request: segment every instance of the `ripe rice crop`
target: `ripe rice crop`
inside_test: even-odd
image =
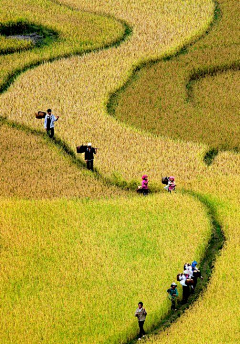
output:
[[[239,330],[239,307],[240,297],[236,290],[239,284],[239,272],[237,268],[240,261],[239,248],[239,234],[240,222],[239,209],[236,203],[221,204],[217,201],[218,208],[217,214],[223,226],[224,232],[227,237],[227,243],[216,263],[214,269],[214,273],[207,289],[202,297],[184,314],[178,322],[173,325],[163,333],[152,337],[147,343],[161,344],[172,343],[186,343],[186,332],[190,337],[192,342],[197,343],[211,343],[215,344],[222,343],[238,343],[240,339]]]
[[[167,313],[169,306],[165,291],[185,261],[201,256],[210,234],[209,221],[202,206],[191,198],[175,194],[144,198],[92,201],[45,200],[41,201],[1,201],[2,252],[1,257],[3,268],[0,273],[3,302],[1,318],[1,341],[31,343],[42,341],[47,343],[78,342],[122,342],[136,334],[137,328],[133,313],[140,296],[149,310],[147,325],[148,329]],[[118,47],[48,63],[25,73],[1,96],[0,115],[38,129],[44,124],[34,118],[34,111],[53,107],[53,112],[61,117],[56,126],[56,136],[67,142],[74,150],[76,145],[89,141],[100,148],[96,162],[101,179],[118,176],[122,180],[140,179],[142,172],[150,175],[150,187],[155,183],[159,189],[162,175],[174,174],[177,179],[178,189],[185,188],[210,196],[222,225],[227,241],[215,269],[207,292],[202,295],[197,305],[199,309],[195,316],[195,306],[186,314],[188,326],[192,327],[191,318],[197,323],[194,339],[203,333],[204,342],[221,342],[221,336],[227,342],[227,332],[231,329],[230,341],[237,339],[237,321],[229,322],[230,310],[235,311],[238,299],[224,289],[219,291],[217,282],[227,288],[228,270],[238,285],[239,279],[234,270],[239,262],[239,249],[234,244],[238,232],[239,172],[240,165],[239,155],[233,152],[220,152],[208,168],[202,160],[209,147],[201,142],[187,142],[189,133],[177,140],[156,136],[141,129],[130,128],[107,115],[108,96],[122,86],[136,66],[145,61],[168,56],[204,33],[213,19],[213,1],[156,1],[100,1],[62,0],[61,3],[75,6],[75,10],[47,2],[28,0],[33,11],[24,12],[36,24],[47,25],[42,15],[47,4],[53,12],[54,24],[48,27],[62,33],[66,26],[70,30],[64,43],[55,42],[39,49],[47,59],[59,57],[60,45],[69,53],[82,53],[78,49],[83,36],[79,33],[81,18],[97,18],[83,11],[94,11],[111,15],[127,22],[133,29],[133,35]],[[38,165],[45,176],[49,171],[57,171],[60,178],[55,195],[61,197],[96,197],[117,195],[122,192],[104,186],[90,174],[76,169],[67,157],[59,158],[54,144],[31,135],[27,137],[18,131],[8,129],[3,134],[1,144],[6,165],[1,165],[4,195],[32,198],[50,197],[50,190],[54,190],[55,180],[45,186],[33,185],[32,190],[20,189],[19,184],[32,179]],[[233,2],[221,0],[222,15],[221,30],[217,31],[218,41],[213,33],[220,28],[215,24],[208,35],[190,48],[191,60],[201,55],[201,50],[218,59],[208,62],[210,71],[224,61],[224,69],[234,62],[238,46],[225,46],[226,41],[235,31],[235,20],[231,20],[225,25],[225,14],[234,19],[234,13],[226,10]],[[176,80],[172,95],[166,87],[166,101],[171,109],[170,98],[179,93],[179,107],[187,98],[191,107],[197,102],[208,109],[211,104],[202,104],[206,95],[201,86],[210,87],[229,78],[227,72],[209,78],[202,59],[199,68],[206,77],[194,82],[195,74],[188,74],[191,78]],[[111,19],[113,30],[101,29],[106,17],[98,17],[100,26],[94,25],[83,34],[94,37],[93,48],[119,40],[123,33],[123,26]],[[31,63],[44,61],[35,49],[7,56],[12,71],[23,67],[25,55]],[[14,170],[11,175],[16,181],[11,191],[7,174],[11,167],[21,170],[21,178]],[[137,277],[144,281],[141,296],[135,283]],[[18,144],[22,140],[21,144],[20,169],[16,162]],[[140,271],[143,263],[138,254],[142,244],[146,263]],[[80,36],[76,45],[70,40],[75,31]],[[190,88],[184,94],[184,101],[179,91],[188,84]],[[194,246],[186,253],[186,244],[193,239]],[[14,7],[12,3],[4,1],[5,9]],[[67,24],[69,16],[78,16],[71,23]],[[45,163],[50,155],[56,164]],[[218,91],[226,97],[226,90],[216,87]],[[100,319],[102,325],[99,332],[99,308],[102,312]],[[147,88],[141,101],[146,102]],[[32,159],[40,160],[33,168]],[[89,183],[94,187],[90,190],[84,187]],[[23,142],[34,148],[28,151]],[[40,144],[39,153],[33,149]],[[79,192],[82,181],[87,182]],[[114,35],[105,37],[108,30]],[[10,144],[11,139],[13,150],[8,152]],[[220,307],[221,303],[226,308],[224,313]],[[216,334],[219,323],[222,331]],[[220,106],[228,104],[221,99]],[[3,68],[3,81],[7,74]],[[216,322],[221,314],[223,321]],[[177,341],[174,333],[168,334]],[[156,251],[161,257],[156,261]],[[234,99],[238,95],[231,90]],[[16,11],[16,21],[20,15]],[[18,2],[15,9],[21,8]],[[186,74],[179,73],[181,78]],[[235,99],[231,106],[235,107]],[[168,251],[162,250],[163,245]]]
[[[54,41],[52,36],[47,37],[45,44],[41,46],[34,46],[24,41],[10,40],[7,45],[7,39],[2,36],[0,41],[1,45],[0,60],[1,71],[0,76],[0,88],[3,89],[8,86],[9,80],[21,71],[37,64],[63,56],[67,56],[78,53],[79,54],[109,45],[120,40],[124,34],[125,28],[122,23],[109,17],[85,12],[75,11],[70,8],[49,0],[13,0],[15,1],[1,0],[0,27],[0,33],[2,24],[9,27],[21,23],[19,30],[21,35],[22,26],[29,24],[34,25],[42,31],[48,29],[57,35]],[[27,47],[29,50],[24,51]]]
[[[86,171],[84,167],[76,166],[66,155],[46,138],[31,134],[5,125],[0,125],[0,183],[1,197],[30,198],[38,199],[49,198],[58,198],[60,197],[69,198],[75,197],[88,198],[118,197],[125,194],[122,190],[116,187],[111,187],[106,185],[99,179],[94,178],[91,173]]]
[[[212,20],[213,6],[211,1],[189,1],[187,6],[181,7],[182,1],[178,1],[146,3],[146,8],[142,3],[132,2],[138,9],[130,15],[129,8],[124,8],[124,3],[116,4],[112,7],[112,11],[120,11],[119,4],[123,15],[119,18],[129,20],[130,26],[134,24],[135,29],[131,38],[119,47],[97,52],[80,57],[74,57],[49,64],[47,63],[23,74],[9,91],[1,96],[1,113],[10,118],[24,123],[32,127],[40,128],[40,122],[33,119],[33,109],[45,109],[51,106],[55,113],[61,115],[61,119],[58,123],[57,134],[73,148],[79,143],[90,141],[99,148],[99,158],[96,165],[102,174],[110,176],[118,171],[127,180],[138,179],[143,172],[151,171],[151,179],[158,182],[163,174],[173,173],[177,175],[178,180],[189,180],[196,172],[201,173],[206,170],[206,166],[202,163],[201,158],[204,154],[206,147],[199,145],[176,142],[155,137],[124,127],[106,114],[106,105],[109,94],[117,88],[128,76],[133,64],[142,59],[166,54],[179,48],[193,37],[202,33]],[[84,3],[84,9],[91,10],[91,3]],[[156,11],[149,11],[151,6],[156,7]],[[26,93],[29,102],[23,101]],[[146,26],[143,25],[143,13]],[[127,149],[122,148],[127,144]]]
[[[147,328],[168,312],[169,302],[166,296],[166,289],[184,262],[193,258],[200,259],[211,234],[210,224],[205,208],[190,196],[174,195],[170,200],[167,194],[148,198],[136,197],[128,200],[121,198],[117,200],[85,201],[48,200],[38,201],[1,201],[0,214],[1,242],[1,255],[0,288],[1,292],[0,343],[66,343],[122,343],[137,334],[137,325],[134,314],[138,301],[142,298],[149,312]],[[191,242],[186,249],[186,240]]]
[[[221,0],[215,12],[215,21],[206,35],[197,42],[184,49],[179,55],[170,59],[164,59],[158,62],[151,63],[136,72],[132,78],[110,101],[109,107],[112,114],[117,118],[131,125],[159,135],[182,140],[200,142],[222,149],[239,149],[240,138],[239,95],[239,68],[240,64],[239,57],[239,1]]]

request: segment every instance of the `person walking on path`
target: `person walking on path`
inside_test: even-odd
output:
[[[52,113],[51,109],[48,109],[45,118],[44,123],[44,127],[46,131],[50,138],[53,138],[54,136],[54,122],[56,122],[59,118],[59,116],[55,117]]]
[[[179,276],[180,284],[182,285],[183,291],[183,295],[182,302],[183,304],[187,302],[188,300],[188,296],[189,298],[190,292],[189,285],[186,284],[186,282],[189,276],[188,273],[187,269],[186,271],[185,269],[184,273]]]
[[[144,325],[145,320],[147,315],[145,308],[143,308],[143,304],[144,303],[140,302],[138,303],[138,307],[135,313],[135,315],[138,319],[138,322],[140,331],[138,340],[142,340],[140,339],[145,336],[145,332],[143,327]]]
[[[85,151],[85,160],[87,165],[87,169],[94,171],[93,170],[94,153],[95,155],[97,152],[97,148],[93,148],[91,143],[89,143],[88,142],[87,147]]]
[[[177,285],[174,281],[171,285],[171,286],[167,291],[169,298],[170,299],[172,304],[171,307],[172,310],[178,310],[176,309],[177,305],[177,301],[178,295]]]

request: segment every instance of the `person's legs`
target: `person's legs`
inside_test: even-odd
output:
[[[52,128],[50,129],[50,133],[49,137],[52,138],[53,138],[54,134],[54,128]]]
[[[183,286],[183,302],[187,302],[189,295],[189,287],[187,286]]]
[[[176,300],[177,299],[173,298],[171,300],[172,306],[171,304],[171,309],[174,310],[176,309]]]
[[[184,286],[182,286],[183,290],[182,297],[182,302],[185,303],[186,301],[186,294],[185,290],[186,290]]]
[[[140,328],[139,338],[141,338],[144,334],[145,336],[145,332],[143,328],[144,324],[144,321],[139,321],[139,330]]]
[[[91,168],[90,168],[93,172],[93,160],[91,160]]]
[[[194,280],[193,289],[197,288],[196,287],[197,283],[197,277],[195,276],[193,276],[193,282]]]
[[[93,172],[93,160],[88,160],[87,163],[87,168],[88,170],[92,170]]]

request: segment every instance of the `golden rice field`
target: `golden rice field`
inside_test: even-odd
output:
[[[165,194],[143,199],[135,196],[131,199],[120,198],[116,200],[95,201],[89,200],[56,200],[28,201],[2,200],[0,213],[1,239],[1,267],[0,278],[1,302],[1,320],[0,343],[7,343],[110,343],[123,343],[136,334],[137,328],[133,313],[139,300],[144,298],[149,310],[148,328],[168,312],[169,302],[165,295],[166,289],[185,259],[201,258],[211,233],[210,224],[204,206],[190,196],[174,195],[171,199]],[[186,251],[185,241],[191,236],[193,243]],[[162,250],[163,241],[169,250]]]
[[[149,339],[147,343],[161,344],[172,343],[186,343],[186,333],[191,333],[191,342],[198,343],[209,343],[220,344],[227,343],[238,343],[240,340],[239,323],[240,325],[239,306],[240,296],[236,291],[239,281],[238,265],[240,261],[239,246],[239,229],[240,225],[239,208],[236,203],[231,202],[227,203],[217,201],[218,205],[217,215],[223,226],[227,241],[222,251],[221,255],[217,260],[211,282],[204,294],[204,297],[198,301],[182,316],[180,320],[164,332]]]
[[[239,12],[240,6],[239,1],[231,1],[221,0],[216,11],[216,21],[203,38],[185,49],[177,56],[170,59],[164,59],[150,63],[132,75],[131,80],[110,99],[109,107],[110,113],[120,120],[144,130],[147,130],[155,134],[183,140],[204,143],[220,149],[239,149],[240,139],[239,96],[240,92],[239,79],[240,56],[239,25]]]
[[[239,4],[236,0],[219,0],[217,5],[211,0],[123,0],[119,1],[79,0],[27,0],[10,2],[2,0],[0,15],[0,77],[1,89],[0,116],[5,118],[0,127],[1,252],[0,289],[0,343],[126,343],[137,335],[137,324],[133,314],[140,298],[148,310],[146,329],[150,332],[147,341],[154,343],[181,343],[189,338],[196,343],[236,343],[240,340],[237,287],[239,283],[237,268],[240,263],[239,250],[239,209],[240,156],[237,152],[239,145],[239,99],[238,90],[239,42],[237,13]],[[211,232],[210,215],[221,224],[226,242],[215,262],[212,276],[205,291],[181,318],[168,329],[151,337],[150,330],[169,313],[170,305],[165,292],[185,261],[203,258]],[[134,196],[131,191],[123,191],[119,184],[132,186],[146,172],[155,191],[162,191],[161,177],[171,174],[177,177],[177,193],[173,195],[160,193],[145,198]],[[36,27],[47,38],[38,46],[28,41],[12,39],[1,36],[1,29],[10,23],[21,23]],[[72,154],[78,144],[91,141],[99,149],[95,162],[98,171],[93,174],[84,169],[83,157]],[[60,118],[56,125],[56,139],[52,142],[44,134],[43,121],[35,119],[34,112],[51,107]],[[213,146],[221,150],[208,167],[204,161],[204,156]],[[183,194],[184,189],[192,192],[195,197]],[[198,193],[205,204],[195,198]]]
[[[1,197],[7,197],[35,199],[71,198],[75,197],[88,198],[97,198],[116,197],[123,196],[124,192],[119,188],[108,185],[99,179],[94,178],[83,166],[75,165],[62,149],[57,147],[48,140],[36,135],[28,135],[30,133],[4,124],[0,126],[0,183]]]
[[[110,176],[118,171],[127,180],[137,179],[142,172],[151,170],[151,179],[157,181],[161,176],[159,172],[165,174],[171,170],[179,178],[188,179],[193,172],[205,170],[205,165],[197,158],[205,153],[205,147],[191,143],[187,144],[164,139],[159,139],[125,127],[107,115],[106,104],[110,92],[114,91],[128,76],[133,64],[144,56],[160,56],[180,47],[187,42],[204,31],[212,19],[213,5],[211,1],[190,1],[188,6],[184,6],[182,11],[174,11],[182,2],[177,3],[175,0],[168,3],[156,1],[150,5],[155,5],[166,14],[156,22],[159,14],[149,10],[148,5],[146,11],[149,15],[146,20],[151,29],[149,33],[142,25],[138,25],[128,41],[116,48],[101,51],[79,57],[74,57],[42,65],[23,74],[1,98],[1,113],[8,118],[22,122],[32,127],[41,128],[42,124],[33,119],[33,109],[45,109],[51,106],[55,114],[61,115],[61,119],[58,123],[58,134],[74,149],[78,143],[90,141],[101,148],[101,156],[96,165],[102,174]],[[142,3],[133,2],[138,8],[136,12],[135,22],[140,23],[139,11],[142,12]],[[163,154],[155,160],[155,153],[152,149],[153,144],[159,152],[168,151],[170,154]],[[122,150],[122,142],[128,142],[128,150]],[[181,162],[189,159],[190,170]],[[89,4],[84,4],[84,10],[92,10]],[[181,160],[176,158],[176,152],[183,154]],[[123,13],[129,12],[122,2]],[[27,92],[28,103],[23,100]],[[159,34],[165,35],[159,42]],[[178,33],[177,37],[173,34],[175,29]],[[200,26],[196,29],[196,19]],[[151,27],[155,21],[157,26]],[[182,43],[178,42],[182,36]],[[49,80],[55,81],[49,84]],[[130,25],[134,24],[132,19]]]
[[[17,24],[20,25],[19,33],[24,33],[24,25],[30,24],[36,26],[35,31],[40,30],[40,34],[47,30],[56,36],[46,37],[45,43],[40,46],[34,45],[22,40],[21,43],[14,38],[6,40],[6,35],[1,36],[0,64],[1,68],[0,77],[0,88],[5,89],[14,76],[24,70],[37,65],[43,62],[70,55],[79,54],[99,48],[107,45],[111,45],[121,40],[125,33],[126,28],[123,23],[114,19],[109,16],[98,15],[94,13],[79,11],[74,10],[70,8],[61,6],[58,1],[46,0],[18,0],[14,1],[2,0],[1,2],[0,23],[0,33],[6,27],[11,27]]]

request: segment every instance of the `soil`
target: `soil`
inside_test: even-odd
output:
[[[12,35],[7,37],[7,38],[23,40],[28,40],[32,41],[33,44],[35,44],[43,40],[44,38],[44,37],[36,33],[28,33],[30,34],[20,35]]]

